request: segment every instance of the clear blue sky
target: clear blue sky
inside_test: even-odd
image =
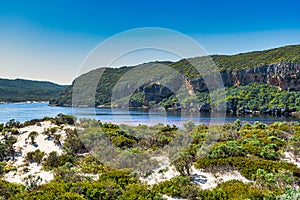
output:
[[[188,35],[197,41],[204,47],[209,54],[231,54],[248,51],[266,49],[291,44],[300,44],[300,17],[299,12],[300,2],[296,0],[276,1],[196,1],[181,1],[177,0],[169,1],[158,0],[146,1],[120,1],[72,1],[68,0],[30,1],[11,1],[0,1],[0,57],[1,77],[14,78],[20,77],[29,79],[48,80],[60,83],[70,83],[77,74],[79,66],[90,50],[103,40],[120,32],[139,27],[160,27],[172,29]],[[123,63],[127,65],[132,63]]]

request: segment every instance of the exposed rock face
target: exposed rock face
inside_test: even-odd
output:
[[[170,97],[173,93],[170,89],[159,84],[155,83],[148,85],[144,85],[138,88],[139,89],[135,91],[138,92],[144,92],[143,101],[144,102],[139,101],[135,99],[130,99],[129,103],[129,107],[136,107],[149,106],[149,102],[153,102],[156,104],[157,104],[163,100],[165,98],[166,98]]]
[[[171,90],[166,87],[162,86],[158,84],[151,84],[153,85],[144,87],[145,96],[145,100],[146,102],[155,101],[155,103],[159,103],[160,102],[165,98],[171,97],[170,96],[174,93]]]
[[[163,77],[159,77],[146,83],[142,81],[144,85],[134,84],[139,83],[139,79],[123,79],[118,90],[114,91],[114,99],[121,100],[111,105],[111,97],[113,92],[113,88],[123,74],[127,72],[127,68],[119,69],[116,71],[111,70],[107,75],[110,79],[104,77],[100,85],[98,85],[95,98],[97,101],[95,104],[100,107],[106,106],[127,107],[129,102],[129,107],[133,108],[154,109],[163,107],[167,110],[179,110],[183,109],[193,111],[209,112],[217,109],[212,109],[210,105],[192,98],[184,102],[177,103],[172,99],[171,95],[179,96],[182,98],[194,95],[198,92],[203,92],[221,87],[218,83],[218,73],[213,73],[207,74],[203,77],[198,77],[190,80],[186,75],[180,74],[180,76],[165,73]],[[225,87],[242,86],[252,83],[261,83],[276,86],[283,90],[300,91],[300,63],[278,62],[278,63],[266,65],[245,69],[220,71],[220,73]],[[88,104],[89,97],[94,95],[89,84],[89,80],[93,80],[98,77],[97,72],[93,72],[81,76],[78,80],[82,80],[77,84],[79,89],[78,92],[80,97],[76,106],[95,106],[94,103]],[[242,107],[242,110],[238,98],[228,98],[226,104],[226,111],[234,113],[252,113],[249,109]],[[72,87],[69,87],[59,100],[54,100],[49,104],[67,106],[72,104]],[[275,109],[267,108],[259,111],[267,114],[280,113],[280,114],[296,112],[292,110],[284,110],[287,108],[281,108]],[[99,72],[102,72],[104,69],[100,67]],[[135,94],[131,95],[133,90]]]
[[[281,62],[276,64],[266,65],[249,69],[245,69],[229,71],[225,71],[221,72],[221,76],[223,80],[225,87],[238,86],[246,85],[253,82],[269,84],[272,85],[277,86],[283,90],[291,90],[300,91],[300,64],[292,63]],[[207,87],[205,83],[203,78],[200,78],[196,80],[191,80],[190,82],[195,91],[203,92],[201,91],[207,91]]]
[[[205,102],[205,103],[202,104],[199,110],[201,112],[210,112],[211,108],[210,103]]]
[[[277,86],[283,90],[291,90],[300,91],[300,64],[288,63],[281,62],[276,64],[266,65],[249,69],[245,69],[220,72],[225,87],[237,86],[241,86],[256,82],[257,83],[262,83]],[[166,98],[169,98],[173,93],[170,89],[157,83],[151,83],[153,84],[144,85],[138,88],[135,92],[141,92],[144,94],[140,100],[131,99],[129,103],[129,107],[138,107],[149,108],[151,102],[158,104]],[[214,86],[214,76],[210,75],[205,77],[208,80],[202,77],[195,80],[190,80],[184,76],[182,81],[189,82],[184,85],[189,90],[194,90],[194,92],[203,92],[208,90],[208,88],[205,81],[209,81],[211,86]],[[170,109],[183,108],[190,110],[195,109],[201,112],[210,112],[211,108],[209,103],[194,102],[190,102],[186,105],[173,105]],[[250,109],[244,108],[239,110],[237,109],[238,99],[232,98],[226,102],[226,109],[228,112],[239,113],[252,113]],[[284,111],[262,110],[261,113],[287,113]]]

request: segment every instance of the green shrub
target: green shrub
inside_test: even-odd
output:
[[[41,163],[42,160],[45,154],[44,152],[40,151],[40,149],[36,149],[38,150],[32,152],[28,152],[25,159],[30,162],[34,162]]]
[[[162,195],[156,192],[146,185],[140,184],[131,184],[127,186],[126,189],[121,196],[118,197],[118,198],[123,200],[136,199],[147,199],[158,200],[162,199]]]
[[[44,166],[47,167],[51,168],[56,167],[58,167],[60,164],[60,160],[58,155],[56,151],[51,151],[53,152],[50,152],[48,156],[43,163]]]
[[[248,153],[247,152],[238,142],[234,141],[228,141],[224,144],[216,145],[216,147],[209,153],[208,157],[211,158],[223,158],[235,156],[244,156]]]
[[[296,190],[288,189],[285,193],[279,196],[278,200],[296,200],[300,199],[300,189]]]
[[[169,196],[182,197],[182,198],[195,199],[198,195],[199,197],[200,191],[201,191],[199,187],[196,187],[191,181],[191,177],[177,176],[171,179],[160,183],[153,186],[153,190],[157,191],[157,193],[160,193],[165,194]]]
[[[98,181],[105,182],[107,181],[112,182],[122,187],[123,188],[127,185],[137,183],[140,181],[135,177],[127,172],[123,170],[119,170],[111,169],[105,173],[101,174]]]
[[[38,185],[42,182],[42,178],[40,176],[36,176],[36,175],[29,174],[29,175],[23,178],[23,181],[28,191],[32,191],[36,189],[37,189]]]
[[[11,183],[4,180],[0,180],[0,197],[2,197],[4,199],[8,199],[13,197],[13,196],[22,192],[25,190],[25,187],[22,185],[14,183]]]
[[[171,160],[172,165],[174,165],[175,169],[183,176],[190,176],[191,172],[193,158],[192,154],[191,156],[188,152],[179,152],[175,154]]]
[[[34,144],[35,143],[35,139],[38,135],[39,134],[35,131],[33,131],[29,133],[28,138],[29,139],[31,140],[31,144]]]
[[[253,175],[253,178],[258,186],[267,188],[271,190],[282,189],[288,188],[292,188],[295,184],[296,183],[292,173],[288,171],[283,170],[279,170],[279,172],[278,173],[274,173],[270,172],[269,173],[262,169],[258,169],[255,175]]]
[[[236,180],[232,180],[220,184],[215,188],[211,190],[205,190],[200,192],[199,199],[207,200],[205,199],[214,200],[219,200],[224,199],[222,200],[230,199],[234,200],[247,199],[275,199],[277,195],[273,193],[268,190],[255,187],[253,184],[246,184],[241,181]]]
[[[201,168],[209,170],[212,169],[218,169],[223,166],[234,168],[240,171],[240,173],[244,176],[249,179],[252,179],[253,177],[256,173],[258,169],[262,169],[269,173],[272,172],[278,173],[281,170],[291,171],[297,180],[300,176],[300,169],[298,169],[296,165],[289,163],[288,163],[281,161],[274,161],[266,160],[259,158],[236,157],[222,158],[216,159],[206,158],[208,157],[200,159],[195,163],[196,168]]]

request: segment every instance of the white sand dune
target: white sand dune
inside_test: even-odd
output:
[[[207,172],[202,169],[197,169],[194,167],[192,167],[192,176],[194,179],[194,183],[198,185],[201,189],[210,189],[215,188],[218,184],[231,180],[239,180],[245,183],[251,182],[251,181],[242,176],[239,172],[235,170],[231,170],[224,172],[219,172],[214,174],[210,172]],[[156,159],[159,163],[159,165],[155,170],[154,169],[152,174],[144,178],[142,176],[140,179],[142,182],[150,185],[162,182],[170,179],[178,175],[180,175],[179,174],[170,163],[168,157],[163,156],[161,157],[156,157]]]
[[[63,153],[61,146],[55,144],[53,140],[49,140],[46,135],[42,134],[47,128],[57,127],[57,132],[54,134],[61,134],[61,142],[63,142],[65,138],[65,133],[64,128],[75,128],[71,126],[58,127],[50,121],[43,121],[39,126],[37,125],[28,126],[20,129],[19,131],[20,133],[17,137],[17,141],[14,145],[15,150],[21,154],[15,156],[15,160],[8,161],[8,165],[12,166],[17,168],[17,171],[11,171],[4,175],[4,179],[10,182],[23,183],[22,179],[26,177],[30,174],[41,177],[42,179],[41,183],[45,183],[53,179],[53,173],[43,170],[41,165],[34,163],[29,163],[24,160],[28,152],[31,152],[39,149],[47,154],[43,158],[47,157],[50,152],[55,151],[59,154]],[[38,134],[35,139],[35,145],[30,144],[30,139],[27,138],[31,131],[36,131]]]

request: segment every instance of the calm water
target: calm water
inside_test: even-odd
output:
[[[79,118],[91,118],[100,120],[104,122],[110,122],[120,124],[122,123],[135,125],[142,124],[153,124],[162,123],[180,126],[188,121],[192,121],[197,124],[203,123],[206,124],[214,124],[234,121],[238,119],[252,123],[258,121],[269,124],[275,121],[289,121],[296,120],[293,118],[262,116],[228,116],[225,118],[219,115],[211,116],[209,114],[168,112],[170,113],[162,112],[157,112],[131,111],[102,108],[82,108],[60,107],[50,107],[47,102],[38,102],[36,103],[22,103],[4,104],[0,104],[0,122],[4,123],[11,119],[22,122],[33,119],[39,119],[46,116],[51,117],[55,117],[57,114],[62,113],[75,116]]]

